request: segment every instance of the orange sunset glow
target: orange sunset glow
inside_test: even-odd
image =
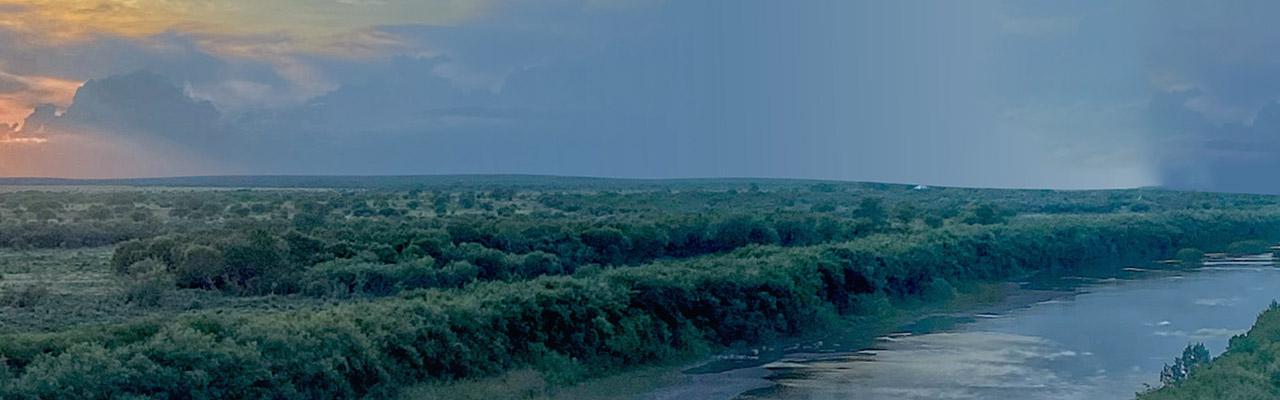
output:
[[[412,1],[408,0],[381,1],[349,0],[330,2],[291,0],[265,2],[252,0],[207,1],[144,0],[0,0],[0,30],[19,35],[23,40],[11,43],[15,50],[46,52],[108,38],[124,38],[163,53],[169,45],[154,39],[162,35],[187,35],[205,51],[224,56],[268,62],[283,70],[293,80],[317,80],[312,71],[291,58],[291,54],[324,54],[336,57],[370,57],[384,55],[383,49],[400,48],[396,37],[368,29],[372,26],[421,23],[452,25],[482,16],[498,2],[487,0]],[[16,82],[22,87],[16,90],[0,90],[0,124],[18,125],[38,104],[53,104],[63,108],[68,106],[76,90],[86,80],[43,76],[36,70],[21,76],[6,68],[9,52],[0,51],[0,78]],[[324,84],[298,82],[320,86]]]
[[[380,1],[350,0],[329,2],[305,0],[258,1],[252,0],[202,1],[150,0],[0,0],[0,28],[21,32],[56,43],[91,39],[100,35],[143,37],[169,32],[229,35],[282,33],[298,37],[312,37],[336,34],[368,26],[419,23],[447,25],[471,19],[484,14],[495,2],[490,0],[415,1],[409,0]]]
[[[10,75],[6,76],[0,75],[0,77],[8,78],[25,87],[21,90],[5,93],[0,93],[0,124],[20,124],[31,113],[35,106],[42,104],[53,104],[61,108],[66,107],[71,101],[77,89],[81,86],[83,82],[47,77],[19,77]]]

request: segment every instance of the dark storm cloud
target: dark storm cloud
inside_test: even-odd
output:
[[[28,119],[23,133],[42,128],[51,132],[91,132],[149,140],[158,138],[196,145],[217,139],[221,115],[211,103],[191,98],[169,78],[149,71],[140,71],[130,74],[113,76],[88,82],[77,91],[73,103],[62,114],[54,117],[52,106],[39,107]]]
[[[1219,191],[1280,193],[1280,187],[1271,176],[1280,166],[1280,104],[1280,60],[1273,56],[1280,48],[1280,31],[1269,16],[1280,12],[1280,4],[1263,1],[1187,3],[1161,4],[1160,13],[1151,20],[1147,62],[1157,89],[1148,108],[1148,122],[1153,142],[1159,155],[1158,164],[1163,183],[1173,188]]]

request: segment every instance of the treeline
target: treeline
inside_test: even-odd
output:
[[[915,229],[931,228],[954,223],[993,223],[1015,215],[1057,214],[1156,213],[1183,210],[1255,209],[1274,206],[1276,198],[1264,196],[1187,193],[1156,190],[1089,191],[999,190],[932,188],[863,183],[761,183],[726,181],[710,186],[721,189],[684,185],[640,191],[544,191],[528,188],[495,188],[487,190],[208,190],[132,190],[102,189],[0,192],[0,248],[68,248],[103,245],[173,233],[202,231],[258,225],[287,226],[309,233],[317,227],[363,221],[388,227],[403,224],[426,228],[475,224],[507,224],[509,220],[553,221],[567,225],[599,225],[619,229],[648,222],[712,217],[713,222],[726,214],[754,216],[772,223],[780,245],[804,245],[851,238],[848,234],[829,231],[831,227],[818,227],[818,232],[788,231],[788,219],[836,220],[842,228],[865,231],[864,227],[847,227],[853,219],[872,226],[877,233],[883,224]],[[506,231],[503,237],[483,238],[485,247],[519,253],[523,243],[500,243],[518,233]],[[691,247],[685,254],[707,254]],[[629,263],[648,261],[642,257]]]
[[[386,398],[405,385],[426,380],[481,377],[520,367],[534,367],[566,380],[623,366],[638,365],[735,343],[754,343],[822,328],[841,315],[873,312],[893,299],[934,297],[958,282],[1002,279],[1037,271],[1073,272],[1086,268],[1117,268],[1171,257],[1178,248],[1221,249],[1240,238],[1280,239],[1280,212],[1205,212],[1044,217],[991,225],[956,225],[926,232],[877,234],[842,243],[803,247],[748,246],[720,255],[657,262],[631,267],[581,269],[572,275],[477,283],[459,289],[414,291],[375,301],[345,304],[325,309],[240,315],[210,314],[48,334],[19,334],[0,337],[0,352],[7,369],[0,386],[4,398]]]
[[[1186,363],[1187,353],[1179,359],[1175,369],[1166,368],[1161,377],[1165,384],[1155,390],[1137,394],[1138,400],[1225,399],[1269,399],[1280,398],[1280,366],[1277,362],[1280,357],[1280,304],[1273,302],[1269,308],[1261,313],[1253,327],[1245,334],[1232,337],[1225,353],[1206,364],[1202,362]]]
[[[218,288],[244,294],[288,293],[388,295],[401,290],[434,287],[459,287],[474,281],[530,279],[538,276],[570,274],[586,266],[634,265],[660,259],[685,258],[724,252],[750,245],[806,246],[830,242],[845,241],[875,233],[905,231],[883,219],[834,217],[825,215],[795,213],[763,217],[739,215],[717,215],[605,224],[576,221],[560,222],[518,218],[496,219],[465,218],[447,221],[405,222],[392,226],[380,221],[343,221],[331,219],[307,223],[303,228],[267,223],[186,234],[174,234],[122,243],[117,247],[112,262],[116,271],[126,274],[154,269],[148,265],[156,264],[173,275],[177,286],[188,288]]]
[[[167,231],[153,221],[114,220],[116,221],[94,221],[76,224],[42,223],[20,223],[0,222],[0,247],[19,249],[48,248],[72,248],[106,246],[133,239],[153,237]]]

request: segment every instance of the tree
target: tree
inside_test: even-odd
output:
[[[779,242],[779,236],[772,226],[757,218],[743,216],[729,219],[719,224],[715,230],[712,238],[715,245],[723,250],[730,250],[752,244],[774,244]]]
[[[629,247],[629,243],[626,236],[619,230],[612,228],[596,228],[583,232],[580,236],[583,243],[593,248],[597,254],[597,261],[606,264],[620,263],[625,262],[624,256],[625,252]]]
[[[815,222],[811,220],[791,219],[785,219],[774,223],[775,229],[779,237],[780,243],[785,246],[803,246],[815,244],[821,242],[821,237],[817,230]]]
[[[320,227],[324,224],[326,215],[316,212],[302,212],[294,215],[292,218],[295,228],[305,231],[311,230]]]
[[[835,185],[828,183],[821,183],[810,186],[810,190],[814,192],[821,193],[832,193],[837,191],[838,189]]]
[[[882,223],[888,218],[888,213],[884,206],[882,198],[873,196],[863,197],[860,201],[856,216],[870,220],[874,223]]]
[[[183,254],[181,260],[174,269],[174,276],[178,286],[189,288],[214,288],[219,277],[223,274],[224,264],[222,253],[213,247],[198,245],[187,248]]]
[[[909,223],[916,218],[918,211],[916,204],[910,201],[904,201],[897,204],[893,210],[893,214],[895,218],[904,223]]]
[[[981,225],[990,225],[1004,222],[1005,215],[1002,209],[995,204],[983,202],[972,206],[969,211],[969,215],[964,218],[965,223]]]
[[[1203,343],[1197,343],[1187,345],[1180,357],[1176,357],[1173,365],[1166,364],[1161,371],[1160,378],[1161,383],[1165,385],[1177,385],[1184,381],[1199,367],[1210,363],[1211,357]]]
[[[477,200],[475,193],[468,192],[459,195],[458,202],[459,206],[465,209],[469,209],[473,208],[476,204]]]
[[[225,273],[230,281],[241,289],[253,293],[265,293],[274,290],[274,285],[285,282],[289,266],[287,262],[288,252],[287,244],[278,237],[266,231],[258,230],[250,233],[244,237],[234,241],[222,252],[227,266]]]
[[[95,204],[86,209],[84,216],[89,219],[101,221],[110,219],[114,216],[114,212],[106,206],[101,204]]]
[[[925,224],[929,227],[934,229],[942,227],[944,224],[944,220],[940,217],[936,215],[927,215],[924,220]]]

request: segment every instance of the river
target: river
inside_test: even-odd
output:
[[[791,351],[776,359],[747,364],[743,367],[704,373],[685,373],[677,382],[640,395],[640,399],[655,400],[698,398],[721,399],[1082,399],[1094,400],[1131,399],[1136,392],[1158,382],[1159,370],[1191,342],[1203,342],[1215,356],[1225,350],[1229,337],[1246,331],[1261,311],[1280,296],[1280,273],[1267,256],[1215,261],[1194,272],[1133,271],[1122,279],[1080,279],[1068,288],[1027,291],[1052,294],[1001,309],[935,316],[956,323],[928,324],[945,328],[904,327],[900,333],[879,338],[868,349],[852,351],[818,343],[810,349]]]

